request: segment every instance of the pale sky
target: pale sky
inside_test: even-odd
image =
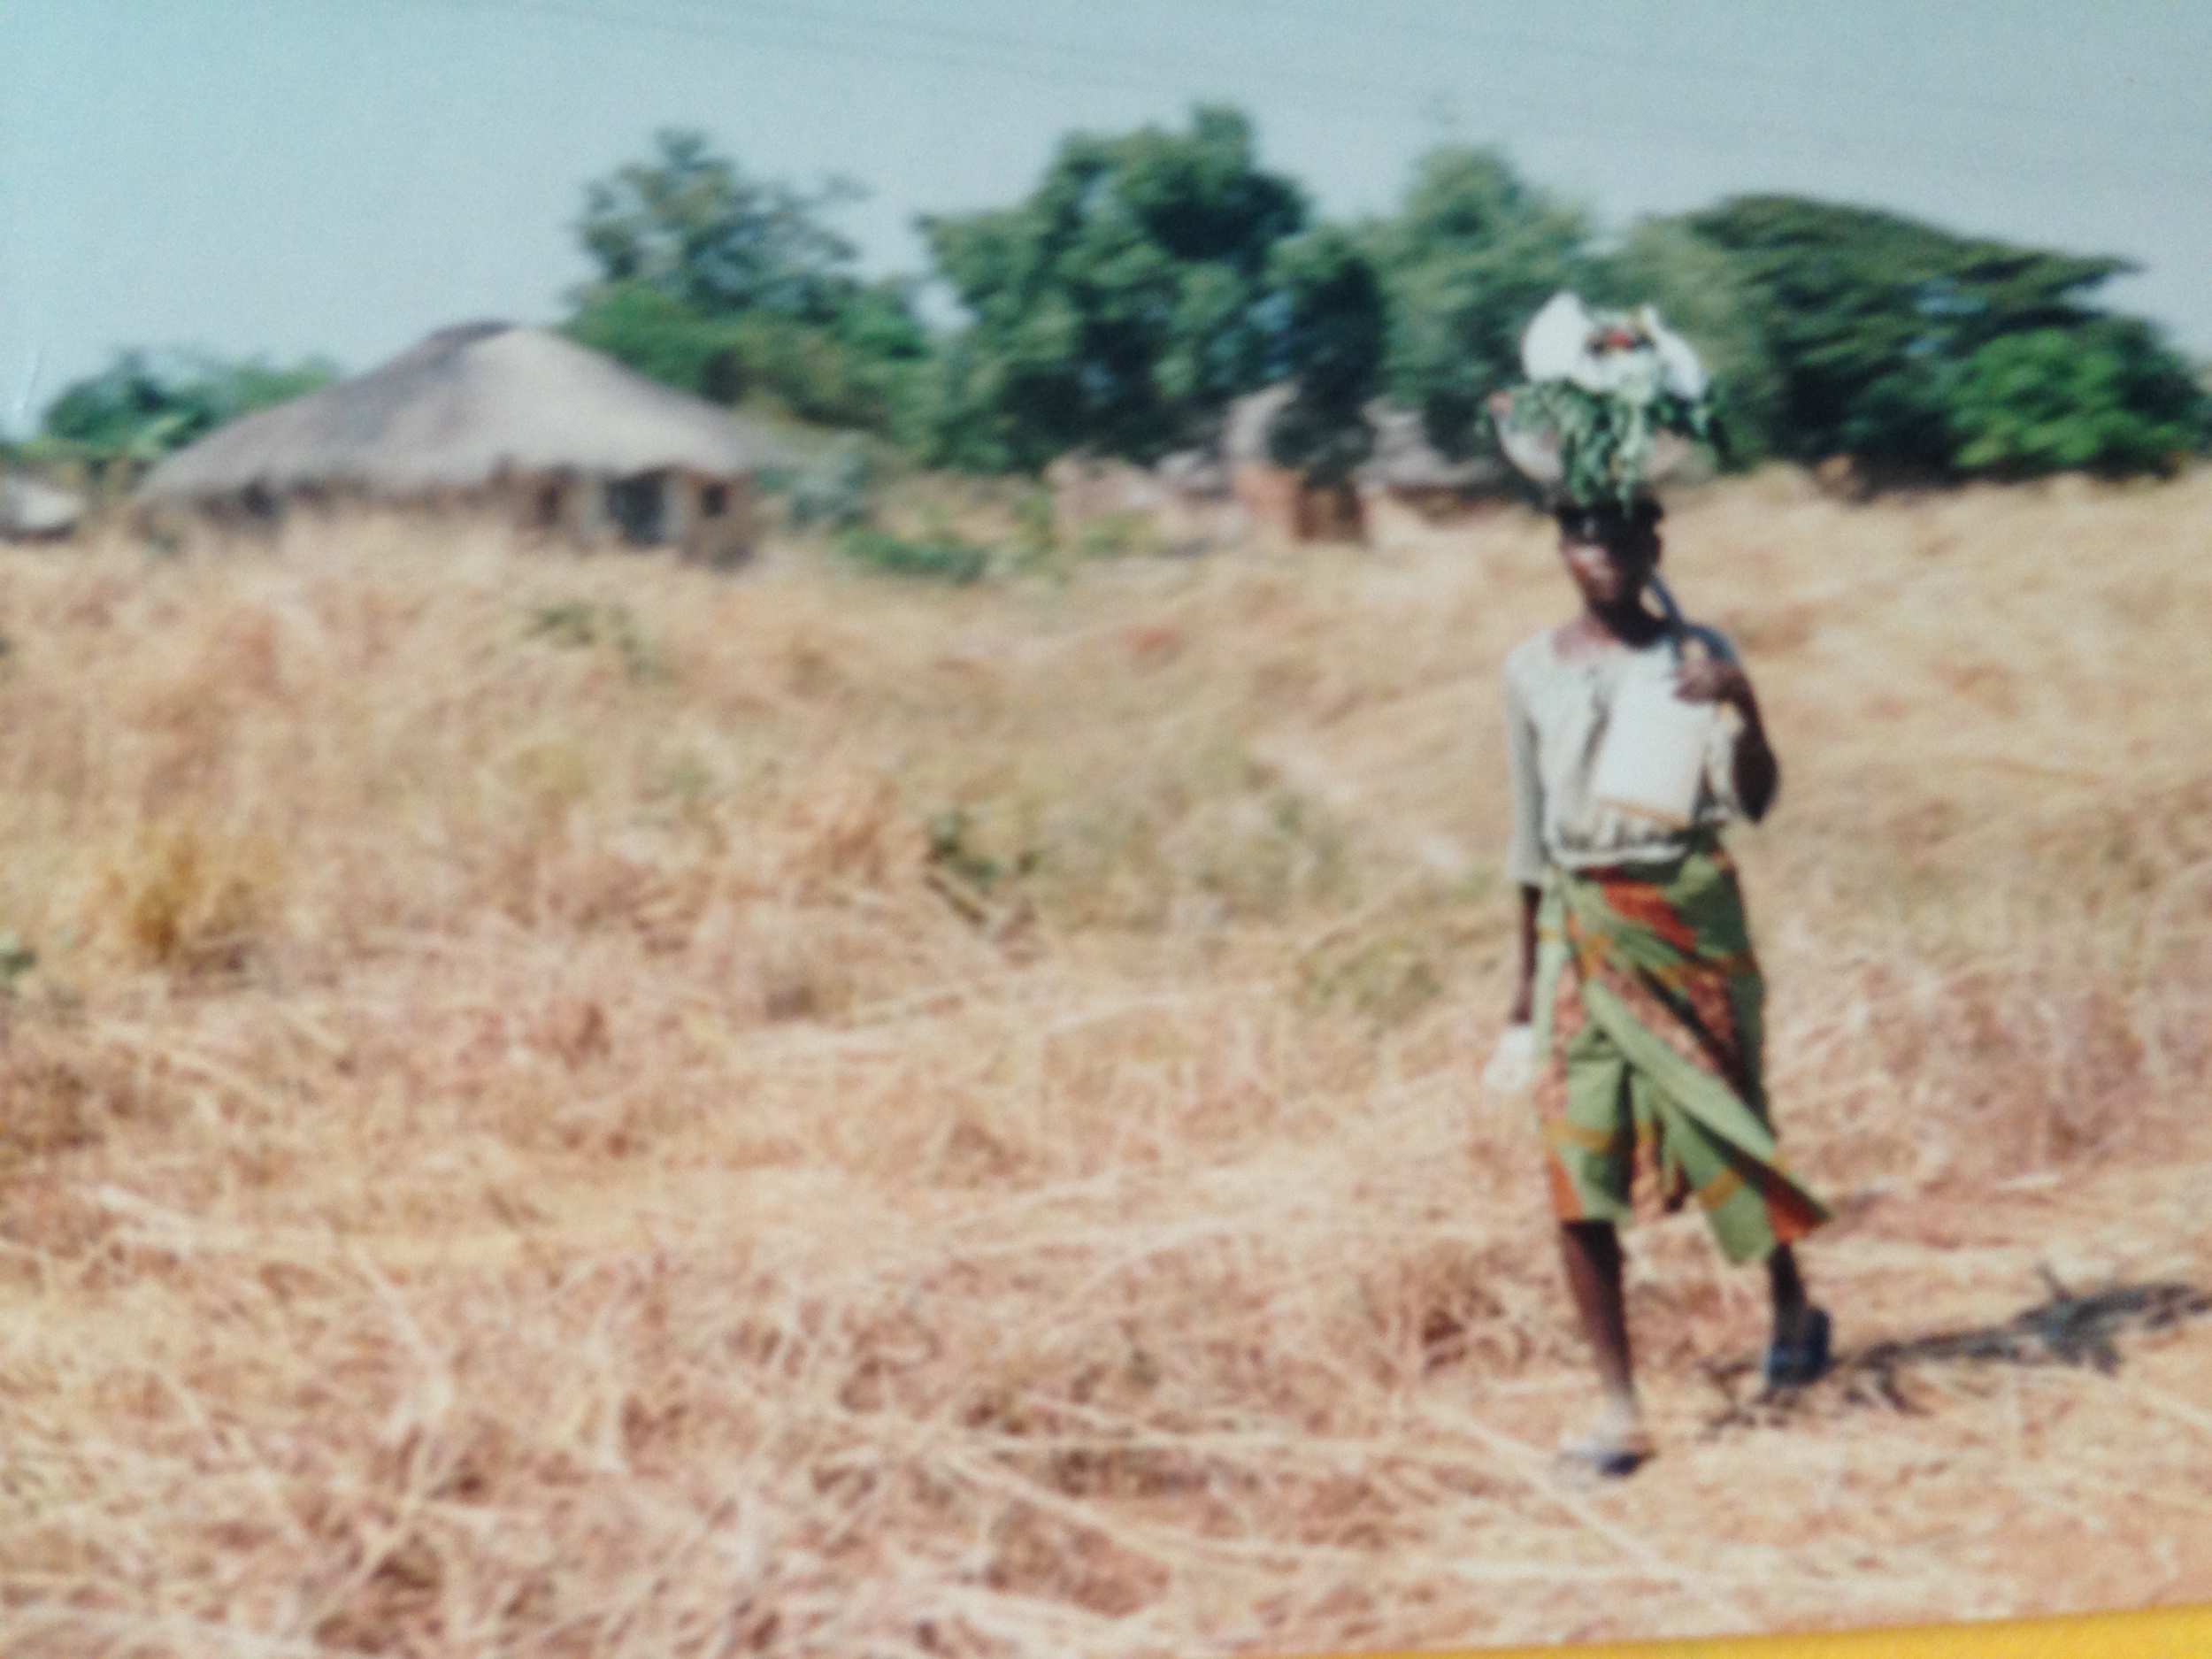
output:
[[[923,269],[915,216],[1008,204],[1032,186],[1062,133],[1181,123],[1194,100],[1229,101],[1253,114],[1266,162],[1301,179],[1325,215],[1387,211],[1402,196],[1415,157],[1440,140],[1504,146],[1526,176],[1585,202],[1609,227],[1749,191],[1787,191],[1886,207],[1962,231],[2137,260],[2146,273],[2111,287],[2112,303],[2154,318],[2191,353],[2212,357],[2212,4],[2203,0],[1559,0],[1540,6],[1495,0],[0,0],[0,420],[12,421],[35,363],[33,408],[127,344],[293,358],[320,353],[358,371],[457,319],[551,320],[587,268],[572,234],[584,182],[644,153],[657,127],[697,126],[754,173],[803,181],[841,173],[872,192],[839,219],[876,271]]]

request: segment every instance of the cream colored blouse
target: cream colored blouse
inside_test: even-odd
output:
[[[1505,660],[1504,686],[1514,810],[1507,872],[1516,884],[1540,887],[1548,864],[1573,868],[1667,862],[1686,851],[1691,841],[1740,813],[1732,781],[1734,737],[1728,720],[1717,721],[1707,755],[1704,780],[1690,825],[1678,830],[1596,802],[1592,778],[1615,699],[1631,679],[1671,680],[1678,659],[1665,636],[1641,649],[1613,644],[1570,659],[1562,657],[1548,630],[1524,641]],[[1688,632],[1717,657],[1732,663],[1739,659],[1724,635],[1694,626]]]

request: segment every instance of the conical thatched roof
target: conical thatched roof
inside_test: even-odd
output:
[[[374,371],[223,426],[160,463],[139,487],[141,498],[166,502],[231,495],[256,488],[273,494],[310,487],[347,487],[396,498],[488,483],[503,471],[568,470],[616,477],[679,466],[719,475],[741,474],[765,457],[751,429],[715,406],[643,378],[611,360],[546,330],[485,322],[444,329]]]

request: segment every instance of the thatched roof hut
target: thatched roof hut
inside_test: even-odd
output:
[[[1368,457],[1353,470],[1349,488],[1331,490],[1316,488],[1272,460],[1268,443],[1275,425],[1296,393],[1294,384],[1280,381],[1232,403],[1224,424],[1221,449],[1234,478],[1236,492],[1255,524],[1286,540],[1391,538],[1396,526],[1448,524],[1482,503],[1512,495],[1516,480],[1509,466],[1491,455],[1451,460],[1431,444],[1419,413],[1377,398],[1363,410],[1373,442]]]
[[[1209,446],[1173,452],[1148,469],[1080,455],[1064,456],[1046,470],[1060,531],[1077,532],[1102,519],[1149,517],[1170,544],[1191,549],[1256,533],[1273,541],[1366,540],[1385,518],[1438,526],[1514,492],[1515,473],[1491,455],[1450,460],[1429,442],[1419,413],[1376,398],[1362,411],[1373,438],[1371,453],[1342,487],[1321,486],[1273,459],[1269,440],[1298,388],[1285,380],[1231,402]]]
[[[1272,457],[1271,441],[1274,426],[1296,395],[1297,385],[1286,380],[1233,401],[1225,412],[1219,445],[1233,495],[1249,527],[1270,540],[1294,541],[1362,540],[1363,534],[1360,500],[1351,488],[1316,487],[1298,470],[1284,467]]]
[[[537,328],[480,322],[442,330],[379,369],[227,425],[161,462],[139,486],[137,499],[152,507],[192,508],[218,518],[271,518],[292,503],[356,500],[510,511],[524,527],[592,541],[612,534],[641,546],[672,543],[716,557],[741,552],[752,474],[765,446],[757,432],[719,408],[655,382],[557,334]]]

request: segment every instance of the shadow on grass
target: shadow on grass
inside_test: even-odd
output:
[[[2081,1296],[2070,1292],[2047,1268],[2039,1268],[2051,1295],[2003,1324],[1886,1341],[1838,1352],[1830,1373],[1811,1385],[1770,1389],[1763,1386],[1758,1360],[1747,1358],[1709,1367],[1707,1374],[1727,1399],[1727,1408],[1708,1425],[1713,1430],[1784,1422],[1824,1396],[1829,1402],[1918,1413],[1926,1410],[1906,1392],[1907,1377],[1942,1367],[2047,1366],[2086,1367],[2111,1375],[2122,1363],[2118,1339],[2126,1334],[2158,1331],[2212,1313],[2212,1294],[2186,1282],[2162,1282],[2118,1286]]]

